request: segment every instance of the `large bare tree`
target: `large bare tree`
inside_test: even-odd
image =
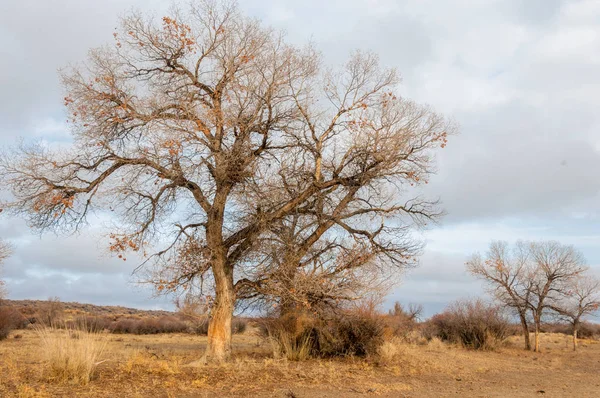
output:
[[[124,259],[127,251],[139,252],[156,271],[153,281],[160,292],[188,289],[193,285],[208,286],[213,290],[208,346],[205,359],[225,360],[231,353],[231,321],[238,294],[260,288],[266,277],[262,244],[277,233],[277,227],[299,215],[312,218],[325,213],[329,219],[316,222],[304,219],[302,224],[314,226],[301,237],[307,244],[285,264],[295,264],[312,255],[318,242],[336,240],[323,234],[335,226],[342,240],[386,251],[391,264],[398,268],[413,263],[411,244],[404,245],[406,233],[398,215],[418,211],[429,212],[428,202],[416,198],[407,206],[399,206],[411,186],[425,183],[433,170],[432,157],[435,148],[443,147],[454,126],[428,108],[399,97],[394,91],[398,80],[395,70],[382,69],[374,55],[356,52],[340,70],[323,69],[319,54],[310,46],[299,48],[286,44],[281,33],[262,27],[258,21],[242,16],[233,4],[199,0],[184,10],[176,8],[159,22],[135,12],[124,18],[112,45],[92,50],[86,63],[62,72],[74,144],[66,151],[38,145],[25,146],[0,160],[0,176],[17,198],[6,207],[28,218],[33,228],[76,229],[93,209],[111,210],[118,225],[111,235],[110,249]],[[335,213],[336,206],[350,200],[355,204],[342,206],[344,214]]]

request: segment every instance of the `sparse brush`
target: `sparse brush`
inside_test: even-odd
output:
[[[460,344],[465,347],[474,349],[491,350],[498,348],[509,334],[509,321],[499,308],[479,300],[471,301],[458,301],[452,304],[442,313],[436,315],[429,321],[429,325],[425,329],[425,333],[431,337],[435,336],[444,341]]]
[[[95,370],[106,347],[108,334],[96,332],[89,332],[87,328],[75,329],[60,329],[53,327],[39,327],[37,331],[41,339],[43,351],[48,378],[52,381],[86,385],[92,378]]]
[[[391,340],[393,341],[386,341],[377,349],[379,358],[382,363],[391,363],[395,359],[399,352],[399,347],[397,341]]]

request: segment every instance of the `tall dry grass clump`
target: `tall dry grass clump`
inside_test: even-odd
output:
[[[108,341],[107,334],[100,332],[91,332],[86,328],[70,328],[61,329],[45,326],[37,329],[41,340],[47,375],[50,380],[61,383],[65,382],[85,385],[93,378],[95,370],[105,350]]]

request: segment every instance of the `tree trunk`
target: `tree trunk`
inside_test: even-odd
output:
[[[534,348],[534,352],[540,352],[539,337],[540,333],[539,328],[540,330],[539,323],[536,319],[535,323]]]
[[[573,350],[575,351],[577,350],[578,342],[578,329],[575,327],[573,330]]]
[[[233,280],[233,270],[227,265],[225,260],[215,262],[212,268],[215,281],[215,301],[210,316],[208,332],[208,343],[206,351],[202,361],[206,363],[210,361],[221,362],[229,360],[231,356],[231,349],[232,329],[231,325],[235,303],[235,294]]]
[[[523,334],[525,346],[526,351],[527,350],[531,350],[530,334],[529,329],[526,318],[524,316],[520,316],[521,323]]]

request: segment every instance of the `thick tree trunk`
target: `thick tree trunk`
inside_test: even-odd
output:
[[[521,324],[523,333],[525,348],[527,350],[531,350],[530,334],[529,329],[526,318],[524,316],[520,316]]]
[[[576,328],[574,328],[573,333],[573,350],[576,351],[578,346],[578,329]]]
[[[208,332],[208,343],[206,352],[203,358],[203,363],[212,362],[221,362],[229,360],[231,356],[231,349],[232,329],[231,325],[235,303],[235,294],[233,280],[233,272],[222,256],[223,261],[216,261],[213,266],[213,273],[215,280],[215,302],[211,311]]]

